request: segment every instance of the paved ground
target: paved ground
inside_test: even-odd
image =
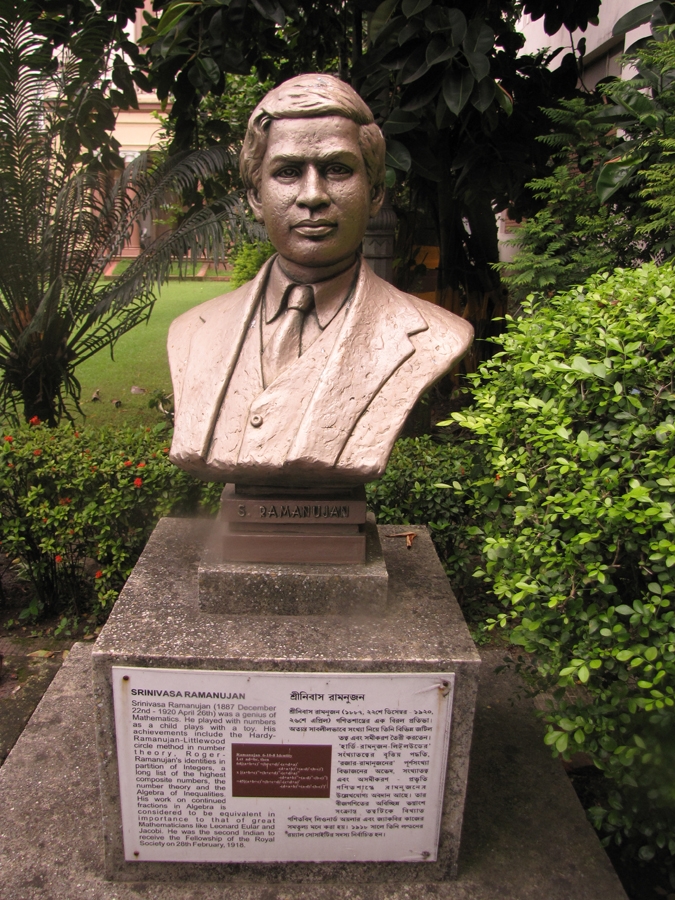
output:
[[[2,660],[0,667],[0,767],[18,739],[33,712],[61,665],[68,650],[43,650],[45,642],[37,639],[19,640],[5,637],[0,639],[0,656]]]

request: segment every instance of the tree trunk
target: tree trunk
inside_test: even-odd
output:
[[[57,411],[57,400],[60,382],[54,383],[52,379],[46,379],[42,372],[35,371],[23,379],[21,389],[24,417],[27,422],[36,417],[42,422],[51,427],[55,426],[58,420]]]

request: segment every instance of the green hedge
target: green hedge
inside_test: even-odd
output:
[[[499,628],[520,651],[520,666],[535,689],[548,693],[546,744],[567,759],[577,750],[587,753],[615,787],[590,813],[605,839],[627,844],[645,861],[660,851],[667,860],[675,853],[675,492],[675,275],[671,267],[646,266],[593,277],[583,286],[538,305],[530,297],[523,318],[509,322],[502,349],[473,379],[473,406],[452,418],[465,432],[446,446],[436,447],[427,439],[399,443],[383,481],[371,489],[371,497],[385,521],[429,522],[452,578],[473,601],[486,630]],[[478,580],[487,596],[475,593]]]
[[[73,428],[67,424],[52,430],[38,423],[6,431],[0,439],[0,551],[22,579],[32,583],[34,596],[22,616],[35,619],[43,614],[67,612],[104,614],[108,613],[160,516],[197,510],[200,505],[212,510],[220,492],[220,486],[200,483],[168,462],[170,431],[163,423],[152,428]]]

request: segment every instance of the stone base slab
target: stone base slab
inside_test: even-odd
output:
[[[204,612],[228,615],[346,615],[357,613],[380,615],[387,606],[388,576],[380,540],[374,521],[367,521],[365,527],[365,564],[311,564],[230,562],[224,561],[219,547],[210,537],[198,568],[199,604]],[[322,541],[334,546],[340,541],[363,540],[363,535],[337,535],[318,537],[306,535],[288,536],[270,535],[264,538],[264,550],[270,542],[279,539],[297,546],[312,540]],[[248,534],[245,538],[249,541],[264,536]],[[216,530],[227,524],[215,522],[213,526]]]
[[[91,688],[91,646],[76,644],[0,771],[0,893],[3,900],[163,900],[543,900],[628,900],[559,763],[543,745],[541,728],[528,705],[513,700],[517,686],[505,675],[493,674],[505,652],[484,650],[458,878],[452,881],[353,884],[342,881],[317,884],[278,884],[272,870],[266,883],[239,882],[234,884],[163,881],[125,884],[105,881],[94,710]]]
[[[164,519],[159,522],[97,641],[93,653],[93,681],[97,712],[106,865],[109,877],[118,881],[201,880],[315,882],[439,881],[456,873],[480,658],[427,531],[422,525],[410,550],[399,535],[402,527],[386,526],[378,528],[389,578],[386,610],[377,613],[355,606],[350,615],[301,615],[221,614],[200,610],[198,592],[198,565],[211,524],[208,520]],[[148,667],[264,672],[343,673],[400,673],[422,672],[454,673],[453,708],[437,861],[418,864],[396,862],[246,863],[201,864],[124,861],[112,691],[113,665]]]

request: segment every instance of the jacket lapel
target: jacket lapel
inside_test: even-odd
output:
[[[288,461],[321,462],[331,466],[335,465],[357,421],[388,379],[415,351],[409,336],[427,330],[428,324],[406,296],[375,276],[369,266],[362,260],[357,284],[343,325],[303,419],[288,456]]]
[[[270,268],[273,262],[274,256],[250,283],[243,297],[239,291],[225,296],[222,304],[207,315],[202,324],[192,337],[181,395],[190,399],[190,407],[180,409],[177,417],[175,435],[184,434],[189,436],[190,452],[197,452],[202,459],[206,460],[226,390],[240,352],[250,322],[254,314]],[[175,447],[174,456],[182,448]]]

